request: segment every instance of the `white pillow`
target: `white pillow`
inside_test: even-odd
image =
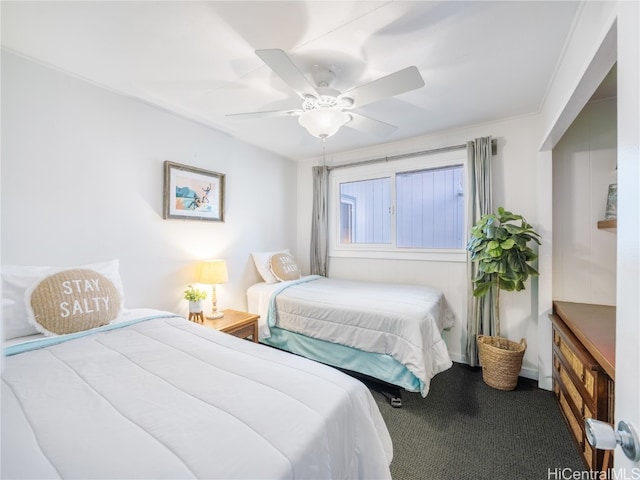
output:
[[[256,252],[252,253],[253,260],[256,267],[260,275],[267,284],[278,283],[279,280],[275,277],[271,271],[270,264],[271,258],[274,254],[279,253],[283,253],[290,254],[289,248],[284,250],[265,252]]]
[[[37,266],[1,266],[0,271],[2,279],[2,314],[5,340],[38,333],[35,326],[28,321],[29,316],[26,296],[28,291],[32,290],[43,279],[57,272],[73,269],[80,269],[93,270],[103,275],[113,282],[120,296],[120,309],[124,307],[124,291],[119,272],[119,260],[114,260],[81,266],[67,267]]]

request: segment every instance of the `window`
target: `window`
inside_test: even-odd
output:
[[[463,168],[460,164],[456,166],[400,173],[396,174],[396,195],[397,207],[396,226],[398,247],[419,248],[464,248],[464,223],[463,184],[462,180]]]
[[[461,158],[460,152],[450,153],[436,158],[421,157],[412,159],[332,171],[332,189],[331,198],[337,200],[337,208],[331,208],[330,228],[333,232],[332,254],[347,256],[359,252],[385,252],[389,258],[394,258],[394,253],[408,254],[466,252],[465,205],[465,168],[466,158]]]
[[[380,178],[368,180],[340,183],[340,192],[341,212],[340,210],[341,242],[346,243],[360,243],[371,244],[390,243],[390,227],[389,223],[390,201],[390,185],[389,178]]]

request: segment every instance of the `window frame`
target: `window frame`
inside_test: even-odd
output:
[[[453,151],[429,154],[398,160],[331,169],[329,188],[329,255],[334,257],[353,258],[370,258],[467,262],[467,252],[464,245],[460,248],[428,248],[396,247],[397,214],[396,209],[396,174],[424,170],[450,167],[460,165],[463,169],[464,213],[463,238],[468,238],[468,184],[468,170],[466,149]],[[372,244],[354,243],[344,244],[340,242],[340,213],[341,203],[340,184],[388,177],[390,181],[391,210],[390,227],[390,244]]]

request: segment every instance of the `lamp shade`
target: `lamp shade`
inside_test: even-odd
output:
[[[225,260],[212,260],[203,262],[202,261],[199,282],[205,284],[212,284],[212,285],[224,283],[228,281],[228,274]]]
[[[333,135],[344,125],[351,120],[351,116],[348,114],[339,110],[328,108],[319,108],[306,111],[299,116],[298,121],[310,134],[319,138],[326,138]]]

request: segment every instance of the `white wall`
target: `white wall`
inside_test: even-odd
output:
[[[617,145],[616,98],[588,103],[553,150],[553,300],[611,305],[616,304],[616,231],[597,229],[597,222],[605,217],[608,186],[617,182]]]
[[[539,283],[538,306],[539,386],[550,390],[552,386],[552,334],[551,323],[548,317],[552,311],[553,287],[551,272],[554,246],[549,240],[553,233],[554,204],[550,201],[542,201],[553,183],[552,149],[563,136],[616,62],[617,52],[616,24],[617,2],[583,2],[579,12],[541,109],[542,130],[545,134],[540,137],[540,151],[538,155],[538,184],[537,193],[539,208],[540,229],[546,236],[539,252],[539,263],[548,274],[540,276]]]
[[[502,206],[525,216],[534,227],[537,223],[536,200],[536,156],[540,139],[539,116],[533,115],[463,128],[361,150],[332,155],[325,160],[328,165],[356,161],[461,144],[478,137],[491,135],[498,140],[498,153],[493,159],[493,175],[494,207]],[[403,261],[360,258],[330,258],[329,276],[343,278],[379,281],[387,281],[391,278],[393,283],[415,283],[433,286],[443,291],[457,318],[456,326],[445,337],[453,361],[465,361],[467,298],[467,280],[466,263],[423,261]],[[518,342],[524,336],[529,345],[523,362],[523,375],[537,378],[537,280],[529,282],[525,291],[516,293],[506,292],[501,293],[501,306],[502,334]],[[322,160],[316,160],[298,164],[298,253],[301,266],[308,272],[312,200],[311,168]]]
[[[181,295],[185,287],[196,280],[198,260],[223,257],[228,262],[229,282],[219,287],[218,298],[220,308],[246,309],[245,289],[259,279],[250,258],[250,252],[296,247],[295,203],[296,167],[292,162],[234,140],[223,134],[135,100],[124,97],[3,51],[2,58],[2,96],[1,263],[6,264],[68,266],[116,258],[120,259],[127,307],[152,307],[186,314],[187,306]],[[163,165],[165,159],[226,174],[226,223],[162,219]]]
[[[585,2],[582,14],[578,19],[559,70],[543,108],[544,116],[543,127],[546,134],[542,141],[542,153],[538,156],[547,165],[549,158],[548,152],[562,136],[579,111],[585,105],[584,94],[590,96],[617,59],[617,100],[618,198],[617,266],[616,321],[616,385],[615,406],[616,424],[622,420],[630,422],[637,430],[640,423],[640,385],[638,374],[640,367],[640,298],[640,264],[639,260],[640,232],[639,212],[640,170],[640,106],[638,86],[640,82],[640,40],[639,36],[640,12],[638,2]],[[551,329],[548,322],[539,321],[540,345],[546,346],[541,354],[540,385],[551,388]],[[638,469],[640,463],[631,461],[617,448],[614,459],[615,471],[622,476]],[[540,311],[546,314],[550,306],[550,280],[540,287],[545,291],[540,297]],[[552,171],[548,168],[541,168],[539,185],[552,180]],[[552,205],[547,205],[543,216],[549,225],[553,214]],[[552,255],[551,250],[543,250],[541,261],[547,263]]]
[[[563,135],[588,101],[616,61],[616,31],[612,29],[617,13],[616,1],[596,1],[590,0],[582,3],[565,46],[562,57],[557,66],[541,108],[542,122],[544,135],[541,140],[542,150],[551,150]]]

